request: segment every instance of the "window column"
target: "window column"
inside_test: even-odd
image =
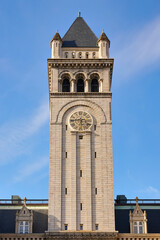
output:
[[[86,79],[85,82],[85,92],[89,92],[89,79]]]
[[[100,79],[99,82],[99,92],[102,92],[103,90],[102,86],[103,84],[103,79]]]
[[[71,79],[71,92],[75,92],[75,88],[76,80],[75,79]]]

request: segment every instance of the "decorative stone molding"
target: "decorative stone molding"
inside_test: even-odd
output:
[[[60,232],[53,232],[47,233],[46,231],[46,240],[59,239],[59,240],[70,239],[75,239],[82,240],[84,239],[89,240],[93,239],[102,240],[108,239],[106,240],[116,240],[117,238],[118,232],[97,232],[99,231],[87,232],[83,231],[69,232],[62,231]]]

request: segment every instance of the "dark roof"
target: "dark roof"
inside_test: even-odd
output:
[[[97,42],[101,41],[100,40],[109,42],[109,46],[110,45],[110,41],[104,32],[102,30],[102,32]]]
[[[129,215],[129,211],[131,210],[133,213],[133,207],[131,207],[131,209],[115,209],[115,227],[118,232],[119,230],[119,233],[130,233]],[[148,233],[160,233],[160,223],[159,225],[160,219],[160,209],[153,209],[143,208],[142,211],[144,211],[145,209],[147,216],[147,227]]]
[[[58,32],[58,29],[56,33],[57,34],[55,34],[50,43],[51,44],[53,40],[55,40],[62,41],[62,40]]]
[[[62,39],[63,42],[62,47],[97,47],[97,41],[98,39],[87,24],[82,17],[77,17],[76,19],[71,26],[67,32]]]
[[[15,233],[15,222],[17,209],[0,209],[0,233]],[[33,233],[44,233],[48,228],[48,210],[46,209],[34,209],[33,212]]]

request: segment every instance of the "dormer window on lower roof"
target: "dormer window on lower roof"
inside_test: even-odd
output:
[[[24,204],[21,209],[20,211],[17,211],[16,216],[16,225],[15,223],[16,227],[15,231],[16,233],[25,234],[32,233],[33,219],[33,214],[32,210],[29,210],[26,205],[26,199],[27,201],[26,197],[24,200]]]
[[[147,222],[146,211],[143,212],[138,203],[138,199],[136,196],[136,206],[133,212],[130,211],[129,217],[130,219],[130,233],[141,234],[146,234],[147,232]]]

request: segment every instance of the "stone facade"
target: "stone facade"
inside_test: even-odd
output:
[[[49,182],[49,202],[48,225],[48,232],[71,231],[78,231],[83,230],[88,232],[92,231],[107,232],[115,232],[114,206],[113,173],[112,140],[111,102],[111,87],[113,63],[113,59],[109,58],[109,39],[98,39],[97,47],[90,48],[80,47],[72,48],[74,47],[66,48],[62,47],[62,42],[60,37],[57,32],[51,43],[51,59],[48,59],[49,92],[50,106],[50,149]],[[84,131],[72,129],[69,123],[71,114],[76,111],[81,111],[90,114],[93,120],[93,124],[89,130]],[[99,88],[99,92],[91,92],[91,85],[93,78],[98,81]],[[62,91],[63,82],[66,77],[69,81],[70,85],[70,92],[66,92]],[[84,92],[77,92],[77,85],[78,79],[84,80]]]

